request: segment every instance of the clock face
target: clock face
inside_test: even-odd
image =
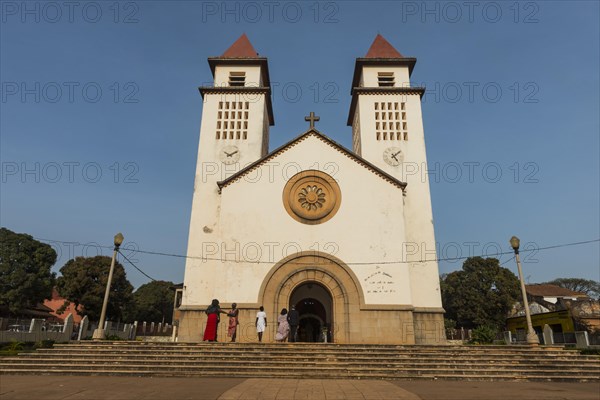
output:
[[[219,156],[220,159],[224,164],[229,165],[233,164],[239,161],[240,155],[239,149],[236,146],[230,145],[221,149]]]
[[[390,147],[386,149],[385,149],[383,153],[383,159],[388,165],[393,166],[397,166],[401,164],[403,160],[403,156],[402,152],[399,148],[395,147]]]

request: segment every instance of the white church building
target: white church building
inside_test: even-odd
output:
[[[269,127],[275,125],[267,58],[259,56],[246,36],[242,35],[223,55],[208,59],[215,85],[199,88],[203,101],[203,107],[183,291],[179,315],[178,341],[201,342],[206,321],[205,309],[216,297],[226,311],[235,302],[240,310],[238,342],[256,341],[255,317],[260,305],[266,309],[268,325],[263,341],[274,341],[277,317],[282,308],[296,307],[300,314],[299,340],[307,342],[415,344],[442,344],[445,339],[429,184],[420,174],[407,174],[407,165],[423,167],[427,163],[421,108],[422,88],[410,87],[410,76],[417,59],[405,57],[379,34],[365,56],[357,59],[352,84],[352,98],[347,124],[352,127],[352,149],[347,149],[314,128],[314,114],[309,116],[310,129],[269,153]],[[218,335],[220,341],[226,341],[227,317],[223,314]]]

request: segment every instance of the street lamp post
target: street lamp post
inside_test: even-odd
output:
[[[114,236],[114,249],[108,278],[105,293],[99,324],[97,329],[95,329],[92,338],[94,340],[100,340],[104,339],[106,335],[104,327],[111,285],[117,253],[121,244],[123,243],[124,237],[121,233]]]
[[[526,338],[527,344],[534,346],[539,345],[539,339],[533,328],[525,286],[519,254],[520,240],[514,235],[510,240],[510,244],[514,251],[518,270],[521,288],[526,319],[527,325],[527,333]]]

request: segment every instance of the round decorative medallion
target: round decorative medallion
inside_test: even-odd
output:
[[[341,191],[335,179],[329,175],[320,171],[312,170],[307,170],[299,173],[290,178],[284,188],[283,195],[283,202],[286,210],[290,216],[300,222],[307,224],[319,224],[325,222],[333,217],[339,209],[341,202]]]

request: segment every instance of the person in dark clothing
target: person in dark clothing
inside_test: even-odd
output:
[[[222,313],[226,314],[228,312],[221,310],[218,299],[213,299],[211,305],[204,311],[207,315],[207,321],[203,339],[204,341],[215,342],[217,341],[218,323],[219,325],[220,318],[219,314]]]
[[[287,319],[290,328],[289,335],[289,342],[296,342],[296,335],[299,324],[299,314],[297,310],[296,311],[295,306],[291,306],[291,310],[288,312]]]

